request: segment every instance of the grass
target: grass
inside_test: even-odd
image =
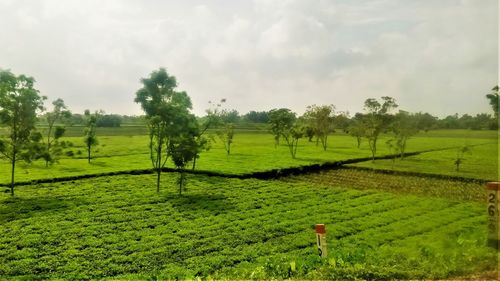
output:
[[[369,189],[363,190],[349,189],[350,184],[323,184],[329,180],[295,179],[291,181],[240,180],[201,176],[189,176],[188,191],[182,196],[178,196],[175,184],[176,174],[166,174],[163,178],[161,193],[154,193],[154,175],[101,177],[96,179],[18,187],[15,198],[3,192],[0,197],[0,276],[4,279],[40,280],[48,279],[84,280],[98,278],[141,280],[205,277],[209,275],[217,279],[255,279],[268,280],[272,278],[323,279],[413,279],[444,278],[494,268],[497,256],[495,252],[486,247],[486,214],[483,205],[479,203],[392,193]],[[317,257],[313,227],[314,223],[326,223],[330,255],[322,261]],[[381,185],[388,180],[380,176],[378,180]]]
[[[280,168],[294,167],[326,162],[366,157],[372,155],[365,140],[360,148],[356,148],[355,139],[342,133],[336,133],[330,136],[327,151],[323,151],[320,146],[316,146],[314,142],[300,141],[296,159],[292,159],[286,145],[275,147],[272,135],[260,132],[238,132],[235,137],[231,155],[227,157],[221,143],[216,140],[209,151],[203,152],[197,163],[197,169],[234,174],[243,174]],[[148,137],[139,133],[140,128],[131,126],[127,132],[127,128],[106,128],[99,137],[99,144],[94,151],[92,163],[88,164],[85,158],[86,152],[81,137],[65,137],[74,145],[65,150],[74,153],[73,157],[63,156],[59,163],[47,168],[41,160],[27,165],[20,163],[16,176],[17,181],[25,181],[58,177],[137,169],[147,169],[151,168],[148,150]],[[426,161],[419,161],[420,156],[397,162],[397,168],[403,170],[430,171],[442,172],[454,175],[485,179],[495,179],[498,173],[497,151],[492,145],[474,147],[472,155],[468,155],[460,172],[454,173],[452,158],[454,150],[424,154],[435,156]],[[422,133],[410,139],[408,145],[408,152],[457,146],[465,144],[475,145],[489,143],[496,143],[497,131],[446,130]],[[3,160],[0,164],[0,183],[8,183],[10,178],[10,166]],[[378,155],[389,154],[390,152],[384,143],[388,136],[384,136],[379,140]],[[375,165],[365,162],[364,166],[388,169],[392,165],[390,161],[377,161]]]
[[[414,156],[398,159],[394,162],[391,160],[377,160],[374,162],[369,161],[355,164],[352,166],[401,171],[407,171],[463,177],[469,178],[482,179],[493,181],[498,181],[498,143],[491,143],[485,145],[475,146],[471,148],[471,152],[464,154],[464,159],[460,167],[459,171],[457,171],[454,163],[457,158],[457,149],[450,149],[446,150],[429,152]]]

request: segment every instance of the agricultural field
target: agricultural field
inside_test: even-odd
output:
[[[459,130],[453,131],[450,130],[446,131],[431,131],[426,134],[437,146],[437,143],[446,143],[455,147],[450,149],[429,152],[414,156],[407,157],[403,159],[385,160],[368,161],[354,164],[354,166],[388,170],[419,172],[423,173],[436,174],[497,181],[499,172],[498,159],[498,133],[494,131],[469,131]],[[463,154],[463,160],[458,172],[454,163],[456,162],[458,150],[464,146],[470,146],[470,151]],[[457,141],[451,142],[452,138]]]
[[[366,141],[362,142],[361,147],[357,149],[355,138],[342,133],[333,133],[328,140],[328,149],[324,152],[321,147],[304,139],[300,141],[296,159],[292,159],[286,145],[282,144],[275,148],[273,136],[264,130],[259,131],[240,131],[235,134],[231,155],[227,156],[221,142],[214,138],[210,151],[202,152],[197,163],[197,169],[228,174],[246,174],[255,172],[351,159],[369,157],[371,154]],[[423,132],[409,140],[407,152],[447,148],[453,149],[438,151],[434,151],[417,156],[409,157],[401,161],[397,160],[393,166],[392,160],[378,160],[373,163],[365,162],[358,165],[377,168],[438,173],[484,179],[496,179],[498,174],[496,139],[498,135],[496,131],[447,130],[449,131],[437,131]],[[58,163],[48,167],[41,160],[28,164],[18,163],[16,181],[26,181],[70,176],[152,168],[148,147],[148,138],[138,126],[130,126],[121,128],[108,128],[98,131],[99,144],[92,153],[93,160],[88,164],[86,158],[86,151],[81,137],[74,136],[82,128],[74,128],[65,140],[73,143],[65,151]],[[465,144],[473,146],[471,155],[466,155],[460,172],[455,172],[453,160],[457,148]],[[10,178],[10,167],[7,162],[0,160],[0,183],[8,183]],[[387,155],[391,152],[384,142],[390,137],[384,136],[379,140],[378,155]]]
[[[84,280],[98,278],[124,280],[149,280],[194,279],[198,277],[230,280],[309,279],[441,279],[493,270],[497,265],[497,253],[486,246],[486,216],[484,205],[474,199],[438,198],[422,194],[396,193],[365,186],[362,190],[351,188],[360,174],[352,174],[349,182],[331,182],[320,173],[314,181],[309,177],[266,181],[253,179],[243,180],[197,175],[189,175],[187,190],[181,196],[177,194],[176,173],[165,173],[160,193],[154,192],[154,175],[125,175],[18,187],[14,198],[4,192],[0,194],[0,274],[3,279],[41,280],[47,279]],[[327,260],[317,257],[313,224],[326,223],[329,254]],[[389,178],[380,175],[369,179],[383,185],[388,181],[404,183],[405,177]],[[429,184],[432,180],[428,179],[421,183]]]

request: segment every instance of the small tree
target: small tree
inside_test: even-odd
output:
[[[232,123],[224,123],[217,131],[216,133],[219,139],[220,139],[224,146],[224,148],[227,154],[227,156],[229,156],[231,151],[231,146],[233,142],[234,134],[234,124]]]
[[[356,138],[357,142],[357,148],[360,148],[362,139],[365,135],[365,129],[366,131],[365,125],[363,121],[364,116],[360,113],[356,113],[356,114],[353,118],[347,130],[349,134],[350,135]]]
[[[386,144],[389,149],[390,153],[392,156],[391,160],[392,164],[392,169],[394,169],[395,162],[397,157],[397,155],[401,153],[400,150],[401,146],[398,142],[401,140],[391,138],[386,141]]]
[[[333,128],[334,116],[334,111],[335,107],[332,105],[325,105],[321,106],[311,105],[313,106],[308,106],[306,111],[303,116],[308,125],[313,128],[318,141],[321,141],[322,147],[325,152],[327,148],[328,135],[332,132]]]
[[[62,151],[62,143],[59,142],[59,139],[64,135],[65,131],[65,127],[64,125],[71,116],[71,112],[67,108],[62,99],[57,99],[52,102],[53,107],[52,111],[46,113],[45,115],[47,122],[47,133],[45,146],[45,150],[42,156],[46,164],[46,168],[50,164],[54,163],[57,159],[57,157]]]
[[[99,114],[98,112],[91,114],[89,110],[85,110],[84,114],[86,118],[84,133],[84,138],[83,140],[85,144],[87,151],[87,157],[89,165],[91,161],[91,152],[93,148],[97,145],[98,145],[98,140],[96,134],[96,127]]]
[[[460,169],[460,165],[464,162],[465,158],[465,154],[471,154],[472,152],[471,148],[469,145],[465,145],[463,146],[462,146],[457,149],[456,158],[454,162],[457,173]]]
[[[404,158],[404,154],[406,150],[407,140],[412,136],[418,133],[419,129],[418,128],[418,120],[412,115],[405,111],[400,110],[398,114],[395,115],[394,120],[392,124],[392,130],[395,135],[396,142],[394,143],[398,146],[398,150],[400,154],[400,158],[402,159]]]
[[[196,152],[192,162],[192,170],[195,170],[196,164],[197,159],[199,158],[199,154],[203,151],[207,151],[210,149],[211,145],[210,141],[213,140],[213,136],[206,137],[205,135],[209,129],[218,127],[222,122],[220,114],[222,113],[220,109],[222,105],[226,100],[225,99],[221,99],[220,103],[216,104],[215,107],[212,107],[206,110],[207,115],[200,119],[202,120],[198,123],[199,129],[199,133],[196,135],[195,140],[197,144]],[[212,105],[212,101],[209,101],[209,104]]]
[[[14,195],[15,175],[15,167],[17,162],[21,160],[30,161],[35,155],[32,149],[33,143],[40,142],[40,134],[35,134],[35,127],[37,111],[43,110],[43,100],[46,98],[39,95],[39,91],[33,87],[35,80],[31,77],[23,75],[16,76],[9,71],[0,70],[0,124],[5,125],[8,129],[8,134],[6,138],[0,139],[0,154],[10,162],[11,166],[11,181],[10,188],[12,197]]]
[[[198,124],[194,115],[190,114],[185,116],[177,116],[178,124],[182,124],[177,128],[179,129],[178,134],[170,139],[168,150],[174,164],[179,173],[178,183],[179,185],[179,195],[182,195],[182,191],[185,190],[186,182],[186,177],[185,168],[190,161],[194,161],[199,149],[200,144],[197,141],[197,136],[199,135]]]
[[[296,119],[296,115],[290,109],[284,108],[278,109],[272,109],[268,114],[269,117],[270,131],[273,134],[275,142],[275,147],[279,146],[280,141],[280,137],[282,136],[284,132],[290,130],[294,123]]]
[[[365,129],[365,136],[368,140],[369,146],[372,153],[372,160],[374,162],[377,148],[377,141],[381,133],[389,126],[392,121],[392,117],[389,113],[390,111],[398,106],[395,102],[394,98],[385,96],[386,97],[382,97],[382,103],[372,98],[366,100],[365,103],[364,108],[367,113],[363,116],[363,121]]]
[[[283,132],[282,136],[286,143],[288,147],[292,157],[295,160],[296,156],[298,144],[299,139],[303,137],[304,135],[304,129],[302,125],[298,122],[295,122],[292,127],[291,127]]]
[[[217,121],[218,129],[216,130],[216,134],[223,144],[228,157],[231,151],[231,146],[233,142],[235,130],[235,126],[234,124],[239,118],[238,112],[235,110],[230,110],[224,109],[219,111],[217,115]],[[224,98],[221,102],[222,103],[226,101]]]

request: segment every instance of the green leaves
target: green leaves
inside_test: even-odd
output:
[[[14,195],[14,177],[15,161],[22,159],[28,161],[33,157],[35,152],[30,150],[32,143],[39,141],[35,137],[31,135],[34,130],[37,116],[37,111],[43,110],[43,101],[45,97],[39,95],[39,91],[33,88],[35,80],[31,77],[23,75],[16,76],[9,71],[0,70],[0,123],[8,128],[9,132],[7,138],[2,141],[0,152],[4,157],[10,160],[12,164],[11,187],[11,194]]]
[[[157,71],[153,71],[148,78],[141,79],[143,87],[136,92],[135,102],[140,104],[145,113],[148,120],[150,157],[153,166],[157,171],[157,192],[159,188],[161,171],[170,155],[177,168],[184,169],[187,163],[192,160],[197,156],[199,143],[195,140],[199,135],[198,124],[194,116],[188,111],[192,108],[191,100],[185,91],[176,92],[177,82],[174,76],[170,76],[163,67]],[[181,191],[183,182],[181,177],[180,186]]]

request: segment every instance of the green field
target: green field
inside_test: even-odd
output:
[[[276,180],[240,179],[189,174],[187,190],[182,196],[177,193],[177,173],[164,173],[160,194],[155,192],[155,175],[135,175],[103,176],[87,179],[17,186],[14,198],[7,192],[0,193],[0,279],[27,280],[80,280],[103,279],[132,280],[194,280],[199,277],[208,280],[262,280],[279,279],[348,280],[443,279],[491,271],[498,268],[499,253],[486,246],[486,221],[484,181],[498,178],[498,132],[454,130],[421,133],[409,140],[408,151],[428,151],[422,154],[395,161],[387,160],[366,161],[344,168],[286,177]],[[264,131],[238,131],[235,138],[231,156],[227,156],[220,142],[214,142],[210,150],[202,153],[196,169],[230,175],[242,175],[260,171],[309,165],[371,156],[365,141],[358,150],[355,138],[339,133],[331,134],[326,152],[312,142],[301,141],[296,159],[292,159],[285,145],[275,147],[273,137]],[[42,161],[19,165],[16,175],[18,181],[25,181],[151,168],[148,150],[148,137],[137,127],[102,130],[92,163],[88,164],[81,136],[77,137],[77,129],[64,139],[73,143],[65,149],[73,154],[46,168]],[[317,255],[314,228],[315,223],[327,224],[328,258],[320,259]],[[460,173],[454,170],[453,163],[456,147],[472,145],[472,154],[466,155]],[[10,169],[5,161],[0,163],[0,184],[8,184]],[[384,135],[379,142],[379,155],[390,154]],[[430,177],[424,174],[466,177],[477,181]],[[402,175],[396,171],[424,172]]]
[[[161,193],[154,193],[154,175],[106,177],[54,184],[19,187],[15,197],[5,194],[0,194],[0,275],[5,279],[61,279],[72,280],[113,277],[132,280],[181,279],[210,276],[216,279],[253,279],[268,280],[272,278],[321,279],[402,279],[441,278],[494,269],[497,257],[495,252],[486,247],[486,215],[482,204],[471,201],[460,201],[386,192],[371,189],[359,190],[347,188],[351,185],[313,183],[309,178],[283,181],[241,180],[202,176],[190,176],[188,190],[183,196],[176,195],[175,174],[169,174],[163,178]],[[328,232],[329,258],[322,260],[317,257],[313,227],[314,223],[326,223]]]
[[[292,159],[287,147],[282,144],[278,147],[274,146],[273,136],[265,131],[257,132],[236,132],[231,155],[227,157],[221,143],[215,139],[210,150],[202,153],[196,169],[231,174],[244,174],[272,169],[293,167],[357,158],[369,157],[371,153],[365,140],[358,150],[354,138],[341,133],[332,134],[329,138],[328,150],[324,151],[312,141],[300,140],[296,159]],[[65,137],[74,145],[65,150],[73,153],[73,157],[63,156],[59,162],[47,168],[42,161],[36,161],[30,164],[19,163],[16,177],[17,181],[22,181],[98,173],[151,168],[148,149],[148,136],[138,134],[139,128],[132,127],[102,129],[99,144],[93,152],[94,159],[88,164],[86,158],[86,151],[81,137]],[[479,131],[453,130],[451,131],[433,131],[420,134],[410,139],[408,145],[408,152],[461,146],[465,144],[470,145],[480,145],[473,147],[472,154],[467,156],[460,172],[456,173],[453,164],[453,157],[456,153],[455,149],[433,152],[411,157],[401,161],[397,161],[394,169],[426,172],[492,180],[498,178],[497,144],[497,131]],[[0,183],[8,183],[10,179],[10,165],[5,161],[0,163]],[[386,169],[393,169],[391,160],[378,160],[374,163],[366,162],[358,165]],[[385,143],[386,136],[379,140],[378,155],[391,154]]]

